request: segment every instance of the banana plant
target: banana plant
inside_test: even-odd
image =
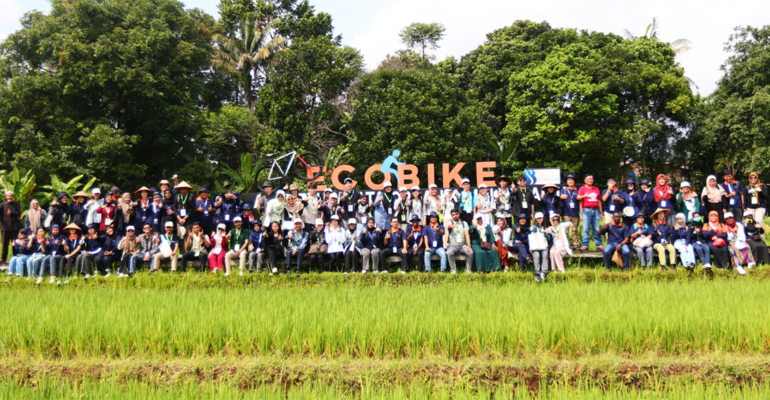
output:
[[[28,210],[30,201],[33,197],[33,191],[36,186],[35,182],[36,176],[30,170],[23,177],[16,166],[12,171],[8,172],[4,170],[0,170],[0,188],[3,193],[10,191],[14,193],[14,199],[21,204],[22,212],[22,219]]]
[[[40,199],[41,204],[49,204],[54,199],[58,197],[59,193],[63,192],[67,193],[70,197],[77,192],[82,190],[83,191],[88,192],[97,180],[93,178],[85,184],[79,183],[84,177],[84,175],[79,175],[67,182],[62,181],[56,174],[51,176],[51,184],[40,186],[43,191],[34,193],[33,196]]]
[[[255,180],[258,170],[262,167],[264,160],[260,159],[255,162],[253,160],[253,155],[250,153],[245,153],[241,155],[241,163],[240,168],[236,170],[224,164],[222,170],[230,179],[230,191],[240,191],[241,193],[252,192],[255,190]]]

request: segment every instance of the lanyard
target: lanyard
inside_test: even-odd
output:
[[[183,206],[185,205],[187,200],[189,196],[189,192],[187,195],[181,195],[180,193],[180,197],[182,205]]]
[[[392,197],[388,195],[388,193],[383,191],[383,195],[386,200],[388,205],[390,205],[392,202]]]
[[[234,240],[237,244],[238,243],[242,240],[241,239],[242,236],[244,232],[242,229],[239,233],[237,229],[233,235],[234,236]]]

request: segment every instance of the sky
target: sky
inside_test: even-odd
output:
[[[734,3],[694,1],[670,0],[648,0],[637,2],[618,0],[526,0],[471,0],[310,0],[316,11],[330,13],[336,33],[342,35],[344,44],[360,49],[368,69],[376,68],[385,56],[405,47],[397,34],[412,22],[441,23],[446,27],[445,36],[434,53],[438,61],[452,55],[458,59],[484,42],[487,33],[512,24],[515,20],[526,19],[538,22],[546,21],[553,27],[612,33],[623,35],[626,30],[639,37],[653,18],[657,18],[659,40],[668,41],[684,38],[691,41],[693,49],[677,57],[686,74],[699,86],[695,90],[704,96],[712,93],[723,72],[719,69],[728,55],[724,50],[724,45],[736,26],[760,26],[768,22],[766,17],[770,12],[770,0],[741,0]],[[0,40],[20,28],[19,19],[29,10],[50,11],[49,0],[0,0]],[[219,0],[184,0],[185,7],[199,8],[217,17]]]

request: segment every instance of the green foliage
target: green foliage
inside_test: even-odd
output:
[[[402,41],[409,49],[419,49],[422,59],[425,60],[425,53],[426,49],[436,50],[438,47],[438,42],[443,39],[445,28],[441,23],[412,23],[401,31],[399,35]]]
[[[36,175],[31,171],[27,171],[26,175],[21,174],[18,168],[15,168],[11,171],[0,170],[0,189],[3,194],[8,191],[14,192],[14,199],[21,204],[23,212],[29,207],[29,202],[33,197],[33,191],[36,186]]]
[[[396,71],[378,70],[364,76],[356,87],[355,111],[351,115],[349,126],[355,138],[350,144],[350,151],[356,155],[356,165],[367,166],[382,162],[395,148],[401,151],[401,159],[413,164],[423,166],[429,163],[445,163],[472,162],[488,159],[487,152],[484,146],[468,145],[475,143],[487,143],[490,129],[482,120],[484,112],[480,106],[466,97],[465,91],[459,89],[456,80],[450,76],[439,72],[407,70]]]
[[[253,157],[251,153],[246,153],[241,155],[241,161],[238,171],[226,165],[222,165],[222,172],[230,179],[225,185],[217,184],[217,188],[228,186],[231,191],[238,191],[242,193],[253,192],[255,191],[255,179],[258,171],[264,163],[264,160],[253,161]]]
[[[45,205],[50,203],[54,199],[58,198],[58,195],[63,192],[68,194],[70,197],[79,191],[88,192],[97,180],[93,178],[84,184],[79,182],[86,176],[82,175],[78,175],[67,182],[61,180],[56,174],[51,174],[51,183],[48,185],[42,185],[41,188],[43,191],[34,193],[34,197],[39,199],[41,204]]]

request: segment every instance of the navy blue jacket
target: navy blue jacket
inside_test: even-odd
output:
[[[666,224],[659,225],[653,225],[653,232],[654,230],[653,239],[653,243],[661,243],[662,240],[666,240],[667,242],[671,243],[670,237],[673,229]]]
[[[609,224],[605,224],[605,226],[600,229],[599,234],[602,235],[607,232],[607,243],[614,243],[618,244],[624,241],[626,237],[626,227],[621,222],[620,226]]]
[[[444,231],[444,226],[441,224],[439,224],[436,231],[429,225],[423,226],[423,233],[424,237],[427,241],[426,244],[426,248],[434,249],[443,247],[443,235],[438,232],[440,231]]]
[[[365,230],[362,234],[361,239],[361,243],[364,248],[370,249],[374,249],[378,248],[380,243],[381,233],[376,231],[376,227],[374,231]]]
[[[672,242],[681,239],[685,240],[685,245],[689,245],[691,243],[692,233],[691,229],[686,227],[676,229],[672,229],[672,234],[671,236]]]
[[[395,247],[398,251],[403,248],[403,241],[407,236],[404,231],[400,230],[397,232],[390,232],[390,239],[387,239],[386,246],[391,249]]]

